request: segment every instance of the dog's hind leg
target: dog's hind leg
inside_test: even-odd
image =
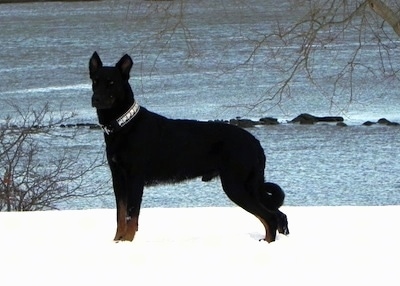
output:
[[[275,241],[278,227],[277,219],[275,215],[262,206],[257,199],[253,195],[251,191],[246,188],[246,184],[236,179],[231,179],[234,177],[227,175],[221,174],[221,182],[224,190],[228,197],[235,203],[242,208],[255,216],[260,220],[263,225],[265,229],[265,235],[264,240],[270,243],[271,242]]]
[[[276,217],[272,214],[267,211],[263,210],[262,208],[258,208],[257,212],[260,214],[257,214],[253,213],[261,222],[263,225],[265,229],[265,236],[263,240],[268,241],[266,242],[270,243],[276,240],[276,236],[278,227]]]
[[[279,210],[279,208],[284,202],[285,195],[283,191],[278,184],[267,182],[262,184],[257,197],[257,198],[262,205],[271,212],[275,214],[277,220],[278,226],[278,232],[285,235],[289,234],[288,224],[287,217],[284,213]]]
[[[278,225],[278,232],[285,235],[289,235],[288,221],[287,218],[286,214],[285,214],[279,210],[278,211],[277,209],[276,214]]]

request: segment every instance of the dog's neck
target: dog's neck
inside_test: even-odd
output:
[[[100,127],[103,129],[104,133],[108,135],[117,131],[123,127],[131,121],[138,113],[140,109],[140,106],[134,99],[133,102],[128,109],[120,110],[111,109],[105,110],[97,110],[98,118]]]

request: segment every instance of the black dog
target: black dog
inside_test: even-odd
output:
[[[89,68],[93,91],[92,106],[96,108],[99,122],[104,131],[107,157],[112,176],[117,209],[117,230],[114,240],[127,240],[132,241],[138,228],[138,221],[144,186],[161,183],[176,182],[201,176],[205,182],[219,175],[223,189],[229,198],[238,205],[258,218],[266,229],[265,241],[271,242],[275,240],[277,230],[284,234],[289,234],[286,216],[277,209],[283,204],[284,194],[278,185],[264,182],[265,155],[259,141],[243,129],[223,123],[200,122],[191,120],[172,120],[151,112],[139,106],[135,100],[129,81],[129,75],[133,62],[128,55],[123,56],[115,67],[104,67],[98,55],[95,51],[89,62]]]

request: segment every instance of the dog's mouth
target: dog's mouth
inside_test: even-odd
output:
[[[97,109],[100,110],[110,109],[111,107],[107,105],[95,104],[92,103],[92,107]]]
[[[115,101],[111,100],[100,100],[100,99],[93,96],[92,99],[92,107],[98,109],[108,109],[112,108],[113,102]]]

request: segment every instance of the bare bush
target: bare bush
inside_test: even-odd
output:
[[[64,132],[60,133],[57,126],[69,116],[61,115],[56,120],[49,111],[48,105],[38,110],[21,111],[16,104],[6,103],[12,105],[15,111],[14,116],[6,118],[0,128],[0,211],[27,211],[57,209],[59,204],[67,202],[72,199],[102,196],[104,192],[101,185],[95,188],[88,188],[89,184],[88,176],[105,162],[97,158],[89,162],[82,162],[80,151],[72,152],[61,145],[57,147],[57,152],[53,152],[56,148],[55,141],[60,141],[67,146],[69,140],[74,140],[74,131],[66,136]]]

